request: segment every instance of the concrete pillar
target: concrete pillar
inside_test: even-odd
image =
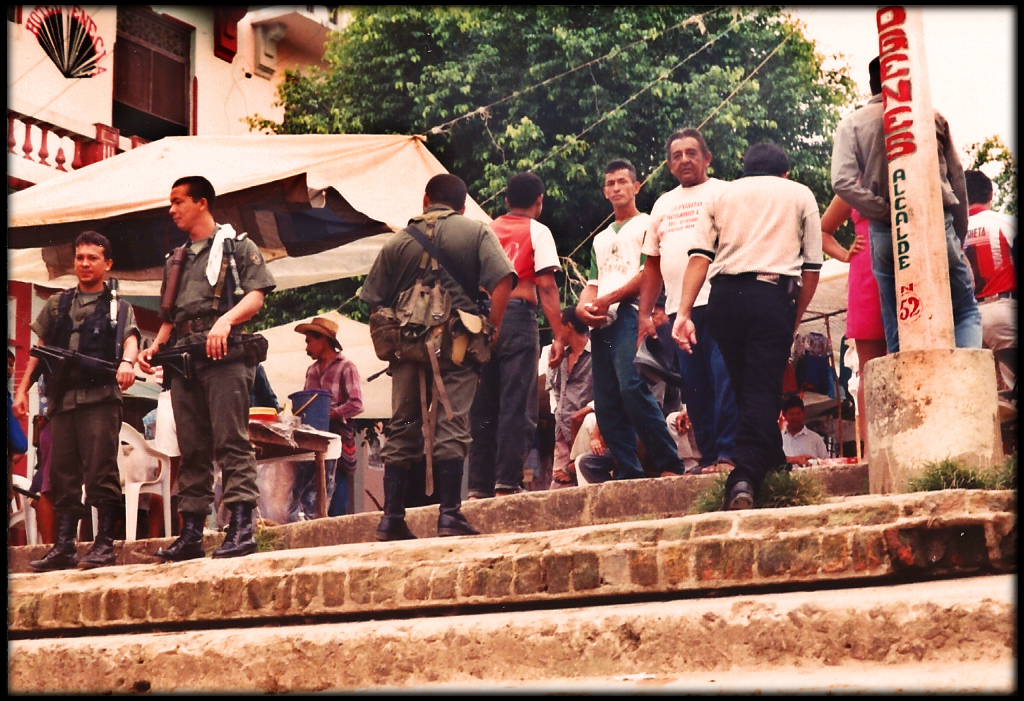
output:
[[[995,369],[991,352],[983,349],[936,349],[932,350],[901,351],[866,363],[864,375],[869,444],[869,492],[874,494],[907,492],[907,480],[922,474],[926,463],[953,459],[980,470],[997,469],[1004,461],[999,421]]]
[[[906,491],[908,480],[924,471],[925,464],[951,458],[983,470],[1003,462],[994,364],[990,350],[955,349],[954,334],[935,129],[924,47],[921,10],[889,5],[876,12],[884,109],[883,124],[888,164],[900,352],[867,363],[864,384],[868,426],[869,489],[874,494]]]

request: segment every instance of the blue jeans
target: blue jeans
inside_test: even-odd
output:
[[[348,515],[348,476],[342,471],[340,474],[336,472],[333,496],[331,496],[328,511],[328,517]]]
[[[691,318],[695,326],[697,338],[692,354],[685,352],[672,341],[672,346],[676,351],[680,372],[685,382],[683,397],[693,429],[702,465],[710,465],[721,459],[732,460],[739,414],[734,391],[724,359],[718,345],[712,337],[708,327],[708,305],[693,308]],[[670,316],[674,325],[675,318],[674,314]]]
[[[300,520],[300,510],[307,520],[316,518],[317,513],[316,474],[316,463],[312,461],[304,461],[297,465],[290,503],[288,518],[290,523]],[[335,487],[336,460],[325,460],[326,496],[326,506],[330,506]]]
[[[585,481],[589,484],[597,484],[613,480],[618,479],[616,465],[614,459],[609,455],[599,455],[595,453],[584,453],[579,463],[579,469],[583,474]]]
[[[634,366],[638,333],[638,314],[636,308],[623,302],[618,308],[618,316],[611,325],[593,331],[591,336],[593,387],[595,411],[599,429],[612,457],[619,468],[616,479],[640,478],[645,476],[638,457],[638,435],[658,472],[683,472],[676,443],[669,434],[664,416],[648,385],[641,379]]]
[[[469,447],[469,495],[477,497],[492,497],[496,488],[513,490],[521,488],[527,456],[533,445],[539,413],[538,361],[540,351],[536,307],[521,300],[510,300],[502,324],[501,331],[489,361],[481,368],[480,379],[470,413],[470,426],[472,441]]]
[[[947,212],[945,216],[945,233],[955,340],[957,348],[982,348],[982,330],[981,317],[975,297],[973,280],[971,271],[954,228],[952,214]],[[899,344],[893,244],[890,224],[870,221],[872,268],[878,285],[888,353],[899,352]]]

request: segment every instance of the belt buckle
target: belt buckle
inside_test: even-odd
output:
[[[756,275],[756,280],[760,282],[764,282],[775,285],[778,285],[780,280],[780,274],[760,273]]]

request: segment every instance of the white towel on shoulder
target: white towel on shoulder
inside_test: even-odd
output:
[[[237,240],[241,240],[246,237],[246,233],[236,234],[231,224],[221,224],[215,232],[206,270],[207,278],[211,286],[215,286],[219,278],[223,255],[224,241],[229,238]]]

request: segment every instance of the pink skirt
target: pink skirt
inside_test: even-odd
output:
[[[848,279],[848,305],[846,323],[846,337],[851,339],[868,340],[884,340],[885,336],[881,313],[881,307],[877,283],[872,271],[869,226],[869,222],[853,209],[852,214],[856,235],[864,244],[864,248],[850,257]]]

